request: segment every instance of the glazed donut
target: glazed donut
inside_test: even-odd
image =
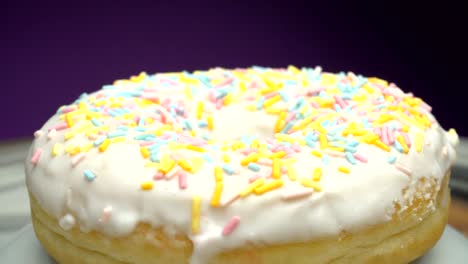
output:
[[[444,131],[431,113],[431,107],[413,94],[404,92],[396,85],[378,78],[368,78],[351,73],[324,73],[320,67],[299,69],[290,65],[287,69],[257,67],[234,69],[215,68],[205,71],[147,74],[116,81],[91,94],[83,94],[73,103],[63,106],[36,132],[25,166],[34,228],[38,238],[51,256],[60,263],[380,263],[406,263],[422,255],[436,243],[446,224],[450,196],[447,185],[458,139],[455,130]]]

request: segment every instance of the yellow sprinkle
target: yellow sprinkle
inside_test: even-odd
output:
[[[321,168],[317,168],[313,171],[313,175],[312,179],[315,181],[320,181],[320,180],[322,176],[322,170]]]
[[[302,185],[309,188],[313,188],[315,192],[316,191],[318,192],[322,191],[322,187],[321,187],[320,183],[316,182],[306,178],[301,178],[301,181],[300,181]]]
[[[297,160],[296,158],[286,158],[288,159],[283,159],[279,160],[282,166],[289,166],[298,161]]]
[[[154,185],[153,182],[149,181],[141,183],[141,189],[144,190],[152,190]]]
[[[161,163],[151,162],[147,162],[146,164],[145,162],[145,167],[155,168],[159,169],[161,165],[159,164]]]
[[[280,159],[287,155],[288,154],[284,151],[277,151],[279,152],[272,153],[270,156],[271,159]]]
[[[259,158],[259,154],[254,152],[251,153],[246,157],[242,159],[240,163],[242,166],[246,166],[251,162],[256,162]]]
[[[60,155],[62,151],[63,147],[60,143],[55,143],[52,150],[52,156],[54,157]]]
[[[251,143],[250,147],[253,148],[258,148],[260,145],[260,143],[258,139],[254,139]]]
[[[328,146],[328,148],[326,149],[339,152],[344,152],[344,148],[342,147],[340,147]]]
[[[286,118],[287,114],[285,111],[282,111],[279,116],[275,124],[275,127],[274,132],[276,133],[280,132],[284,125],[284,122]]]
[[[192,158],[192,172],[195,173],[202,167],[205,161],[203,158],[199,157],[196,157]]]
[[[91,142],[87,142],[89,143],[86,143],[80,147],[82,151],[83,152],[87,152],[91,149],[93,148],[93,143]]]
[[[215,167],[214,169],[215,181],[217,182],[221,182],[223,179],[223,169],[220,167]]]
[[[240,82],[239,85],[239,89],[244,92],[247,91],[247,87],[245,83],[244,82]]]
[[[167,161],[163,162],[163,164],[159,169],[162,173],[166,174],[173,169],[176,164],[177,163],[173,160],[169,158]]]
[[[184,89],[184,95],[185,95],[187,99],[192,99],[193,96],[191,88],[188,86],[187,85]]]
[[[227,154],[223,154],[222,158],[224,162],[229,163],[230,161],[230,159],[228,155]]]
[[[98,148],[100,152],[104,152],[108,147],[110,145],[110,141],[109,139],[105,139]]]
[[[228,105],[231,103],[232,103],[233,99],[232,93],[228,93],[224,98],[223,105],[227,106]]]
[[[288,71],[295,75],[299,75],[301,72],[301,70],[300,70],[296,67],[292,65],[289,65],[288,67]]]
[[[213,123],[213,119],[212,115],[208,115],[207,118],[207,127],[211,130],[213,130],[214,126]]]
[[[390,152],[391,149],[390,146],[386,145],[385,143],[380,140],[376,140],[371,143],[378,147],[387,152]]]
[[[319,138],[320,148],[323,149],[327,148],[328,146],[328,141],[325,134],[321,133],[320,135],[319,133]]]
[[[218,207],[221,199],[221,196],[223,188],[223,183],[221,182],[216,182],[215,188],[214,191],[211,202],[211,205],[214,207]]]
[[[199,152],[204,152],[207,151],[203,148],[198,146],[192,145],[187,145],[186,147],[187,149]]]
[[[117,137],[110,139],[111,143],[115,143],[122,142],[126,141],[126,137],[122,136],[118,137]]]
[[[348,174],[350,173],[350,169],[348,167],[340,166],[339,168],[338,166],[338,171]]]
[[[200,101],[197,106],[196,117],[199,121],[202,117],[204,107],[204,103],[201,101]]]
[[[297,178],[297,174],[293,166],[292,167],[291,165],[287,167],[287,170],[288,176],[291,181],[295,181]]]
[[[313,155],[320,158],[323,156],[321,152],[317,150],[312,150],[311,153]]]
[[[69,131],[68,133],[67,131],[64,135],[65,140],[68,140],[74,137],[75,136],[75,132],[73,131]]]
[[[376,83],[384,86],[385,87],[389,86],[388,85],[388,82],[384,80],[374,77],[370,77],[369,79],[368,77],[368,82],[372,83]]]
[[[259,178],[247,186],[244,190],[239,193],[240,197],[244,197],[248,195],[255,189],[263,185],[265,181],[265,179],[263,178]]]
[[[277,95],[273,96],[274,97],[267,99],[269,100],[265,100],[264,105],[265,108],[271,106],[277,102],[279,102],[281,100],[281,96],[280,95]]]
[[[275,133],[275,138],[278,140],[290,143],[299,143],[301,145],[305,145],[306,143],[306,141],[301,138],[296,138],[291,136],[287,134],[279,133]]]
[[[409,130],[409,126],[407,125],[403,125],[402,128],[402,132],[403,132],[407,133]]]
[[[187,161],[183,160],[178,160],[177,164],[186,171],[190,172],[192,171],[192,167]]]
[[[417,133],[415,137],[415,150],[420,153],[423,150],[424,136],[422,133]]]
[[[65,119],[68,127],[70,128],[73,127],[74,123],[74,122],[71,116],[70,115],[66,115]]]
[[[277,179],[281,178],[281,164],[279,159],[274,158],[273,160],[272,169],[272,178]]]
[[[398,119],[399,117],[400,121],[405,121],[405,122],[413,125],[423,130],[425,129],[424,125],[412,119],[401,112],[394,112],[394,114]]]
[[[409,152],[409,148],[408,145],[407,145],[405,140],[401,134],[398,134],[396,138],[398,142],[399,142],[403,149],[404,153],[408,153]]]
[[[176,142],[171,141],[170,143],[169,141],[169,148],[172,150],[179,150],[185,148],[187,147],[185,146],[187,145]]]
[[[231,147],[233,151],[243,148],[247,146],[243,143],[244,142],[239,141],[235,142],[234,142]]]
[[[277,179],[279,180],[274,180],[268,183],[254,189],[255,194],[260,195],[267,192],[277,189],[283,186],[283,180],[281,179]]]
[[[201,204],[201,200],[200,196],[195,195],[194,197],[193,195],[192,206],[192,223],[191,225],[193,234],[197,234],[199,233],[200,225],[200,216]]]

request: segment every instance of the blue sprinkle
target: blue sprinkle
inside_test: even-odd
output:
[[[93,125],[97,127],[102,126],[102,123],[98,120],[96,118],[92,118],[91,121]]]
[[[116,128],[119,130],[127,131],[130,129],[126,126],[124,125],[120,125]]]
[[[249,163],[248,165],[248,169],[252,170],[253,171],[258,172],[260,170],[260,166],[258,164],[254,163]]]
[[[393,164],[395,163],[396,159],[396,157],[394,156],[390,156],[387,160],[388,163]]]
[[[395,140],[394,144],[397,150],[402,153],[404,152],[403,148],[399,142]]]
[[[343,145],[344,150],[348,152],[355,153],[357,150],[357,148],[350,146],[348,144],[344,146]]]
[[[244,134],[243,136],[242,134],[240,141],[247,145],[250,145],[250,141],[249,140],[248,135]]]
[[[351,165],[356,165],[357,163],[357,162],[353,155],[349,152],[345,152],[345,156],[349,163],[353,164]]]
[[[157,154],[152,154],[150,157],[150,161],[154,162],[158,162],[159,164],[160,160],[159,155]]]
[[[285,91],[282,90],[277,93],[281,96],[281,97],[283,101],[287,102],[289,101],[289,97],[288,96],[285,92]]]
[[[234,169],[230,166],[227,164],[223,163],[221,166],[224,171],[228,174],[230,175],[234,174]]]
[[[315,142],[308,137],[303,137],[304,141],[305,140],[307,145],[312,148],[313,147],[315,146]]]
[[[347,145],[354,147],[358,146],[359,144],[360,143],[356,140],[352,140],[348,142]]]
[[[102,86],[102,89],[107,90],[108,89],[112,89],[115,87],[112,85],[106,85]]]
[[[265,98],[263,95],[257,102],[256,106],[257,110],[261,110],[263,108],[264,100],[265,102]]]
[[[117,137],[126,136],[127,133],[125,131],[117,130],[109,133],[108,133],[107,137],[109,138],[113,138]]]
[[[101,145],[106,138],[106,137],[102,135],[100,136],[95,140],[93,144],[95,145],[93,146],[97,146]]]
[[[330,161],[330,157],[327,155],[323,155],[322,160],[325,165],[329,165]]]
[[[145,119],[144,118],[140,118],[138,124],[139,127],[141,127],[145,125]]]
[[[188,130],[192,130],[192,126],[191,123],[187,120],[183,120],[183,122],[185,126]]]
[[[147,129],[148,128],[142,127],[136,127],[135,130],[141,132],[145,132]]]
[[[87,181],[92,182],[96,177],[96,176],[92,171],[88,170],[84,170],[84,176]]]
[[[201,136],[204,138],[202,139],[208,140],[212,139],[211,138],[209,134],[205,134]]]
[[[213,163],[213,159],[212,158],[208,153],[204,153],[203,155],[202,153],[202,157],[203,157],[205,161],[212,163]]]
[[[207,122],[205,121],[199,121],[198,123],[198,127],[201,128],[207,127]]]
[[[295,122],[290,122],[286,124],[281,131],[281,133],[286,133],[293,127],[294,123]]]

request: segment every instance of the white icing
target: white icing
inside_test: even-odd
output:
[[[418,153],[412,148],[407,156],[392,149],[392,154],[397,156],[397,162],[413,171],[410,177],[387,162],[389,154],[372,145],[361,144],[358,151],[368,157],[368,162],[351,166],[344,158],[331,158],[329,166],[323,166],[320,159],[312,158],[309,147],[303,147],[294,166],[299,176],[308,176],[315,167],[323,167],[323,175],[321,181],[323,190],[293,201],[283,201],[284,190],[310,190],[295,182],[285,180],[282,191],[273,191],[259,196],[253,195],[237,200],[226,207],[212,208],[210,204],[214,188],[213,173],[214,164],[206,162],[196,174],[188,176],[188,188],[180,190],[176,179],[155,181],[154,190],[143,192],[140,188],[141,182],[150,181],[155,173],[154,169],[145,167],[146,160],[141,157],[139,145],[128,142],[113,144],[103,153],[94,148],[87,153],[85,159],[73,166],[69,155],[61,155],[54,157],[50,154],[55,143],[66,143],[63,138],[65,131],[55,131],[53,137],[39,137],[34,140],[26,164],[27,183],[31,192],[45,210],[59,219],[60,226],[67,230],[74,226],[76,221],[82,231],[97,230],[111,236],[122,236],[131,233],[138,223],[144,222],[163,229],[169,236],[181,232],[188,235],[195,244],[191,264],[205,263],[208,259],[217,253],[242,246],[247,242],[258,245],[304,241],[338,234],[343,230],[350,232],[390,220],[395,201],[404,202],[402,189],[409,186],[407,196],[412,194],[412,187],[420,177],[435,177],[439,183],[454,160],[456,140],[452,134],[449,138],[439,126],[434,125],[424,132],[425,143],[423,153]],[[237,103],[215,111],[214,118],[215,129],[211,136],[219,140],[237,139],[247,133],[265,137],[272,137],[275,118],[263,112],[247,112],[243,103]],[[244,167],[238,166],[238,174],[224,176],[223,200],[233,197],[248,184],[248,179],[256,174]],[[193,194],[202,197],[200,233],[196,235],[191,234],[191,207]],[[241,223],[229,236],[222,236],[223,227],[234,216],[240,216]],[[178,89],[162,91],[158,97],[170,96],[177,99],[185,100]],[[40,147],[43,151],[39,164],[35,166],[29,162],[34,150]],[[43,127],[38,135],[45,133],[51,127],[61,122],[56,114]],[[97,176],[93,182],[85,181],[82,172],[88,168]],[[83,136],[75,136],[65,144],[83,144],[89,141]],[[244,156],[231,151],[231,164],[238,164]],[[352,167],[350,174],[336,172],[338,166]],[[191,155],[188,151],[180,150],[180,155]],[[411,140],[415,137],[413,128],[409,134]],[[103,213],[107,211],[106,221],[102,221]],[[441,151],[444,147],[448,150],[445,156]],[[128,138],[134,138],[131,131]]]

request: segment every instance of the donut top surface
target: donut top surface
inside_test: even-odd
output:
[[[27,183],[30,191],[45,210],[56,217],[63,228],[68,229],[76,226],[83,231],[95,230],[113,236],[130,234],[138,223],[147,223],[166,232],[169,236],[180,233],[188,235],[195,245],[191,263],[203,263],[214,254],[250,243],[257,245],[304,241],[353,231],[390,220],[395,211],[394,202],[404,205],[412,202],[401,191],[406,188],[408,195],[421,177],[432,178],[438,185],[455,158],[455,147],[458,139],[454,130],[444,132],[431,113],[431,107],[410,93],[405,93],[394,84],[377,78],[368,78],[350,73],[335,74],[322,72],[320,67],[299,69],[290,65],[286,70],[258,67],[231,70],[219,68],[202,71],[148,75],[144,73],[126,80],[119,80],[91,94],[83,94],[72,104],[60,107],[57,112],[36,134],[26,164]]]

